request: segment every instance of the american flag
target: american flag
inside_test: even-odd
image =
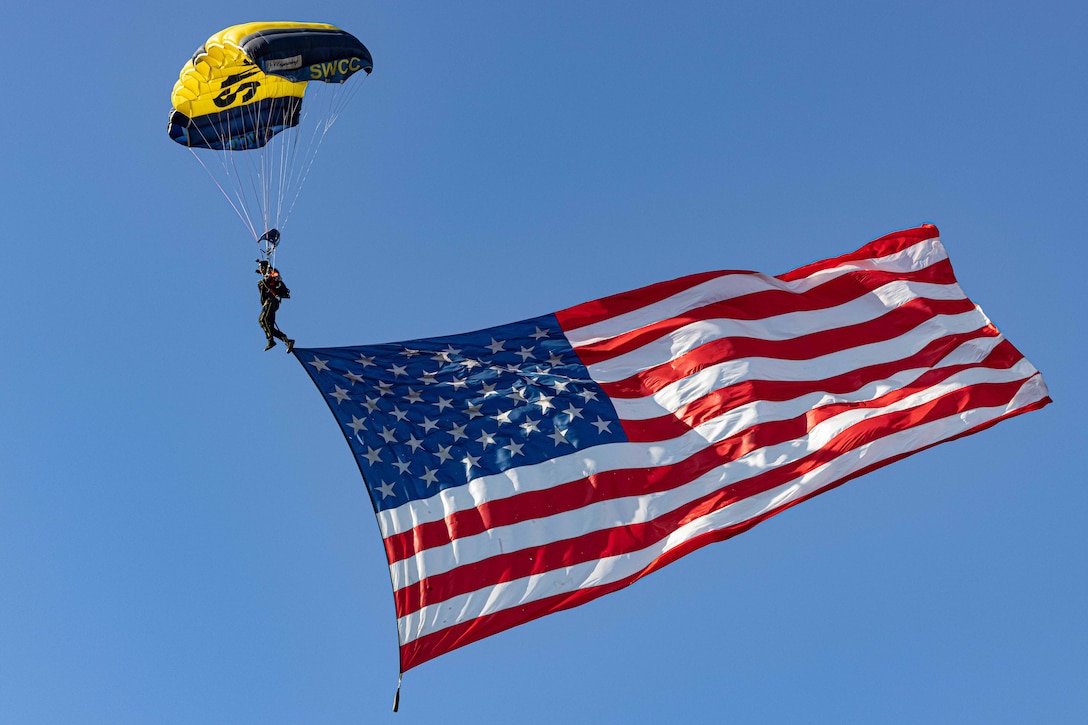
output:
[[[895,460],[1049,403],[1041,375],[999,332],[961,290],[933,225],[883,236],[855,252],[774,277],[745,270],[697,274],[597,300],[544,316],[466,334],[387,344],[294,350],[339,423],[366,483],[385,545],[395,596],[402,672],[465,644],[619,589],[705,544],[731,537],[800,502]]]

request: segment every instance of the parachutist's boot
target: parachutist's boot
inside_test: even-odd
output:
[[[289,338],[285,340],[286,347],[286,351],[289,355],[292,352],[295,341]]]
[[[272,338],[269,338],[266,346],[264,349],[265,351],[269,350],[276,345],[276,341]]]

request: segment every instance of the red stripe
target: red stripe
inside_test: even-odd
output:
[[[650,419],[622,421],[623,430],[630,442],[649,442],[665,440],[681,435],[690,429],[742,405],[755,401],[787,401],[815,392],[823,392],[835,395],[846,395],[876,381],[888,380],[900,371],[932,367],[960,345],[978,338],[999,336],[999,332],[991,324],[974,331],[944,337],[931,341],[928,345],[909,357],[856,369],[823,380],[807,381],[750,380],[715,390],[669,414]],[[998,345],[1012,347],[1006,340]]]
[[[852,325],[816,332],[785,340],[768,340],[740,337],[722,338],[708,342],[684,354],[619,381],[598,383],[610,398],[641,398],[650,396],[671,384],[684,379],[708,367],[732,360],[757,357],[784,360],[806,360],[904,336],[908,332],[938,315],[953,315],[975,310],[971,300],[931,300],[916,298],[874,319]]]
[[[564,330],[575,329],[647,306],[709,280],[728,275],[752,275],[756,272],[736,270],[725,270],[695,274],[621,293],[574,306],[557,312],[556,316]],[[847,262],[887,256],[908,248],[919,242],[938,237],[937,228],[931,225],[924,225],[919,228],[893,233],[871,242],[853,253],[830,259],[820,261],[776,277],[781,280],[790,281],[803,278],[822,270],[836,267]]]
[[[707,281],[720,277],[732,275],[753,275],[757,273],[748,271],[721,270],[695,274],[625,292],[577,305],[555,313],[562,328],[569,330],[596,323],[643,307],[668,298]]]
[[[496,556],[429,577],[395,592],[398,617],[415,611],[429,603],[440,602],[485,586],[597,559],[641,550],[688,522],[721,507],[789,481],[847,451],[907,427],[977,407],[986,407],[1010,400],[1023,383],[1022,379],[1008,383],[986,383],[955,391],[905,411],[886,413],[858,422],[829,442],[824,448],[787,465],[772,469],[693,501],[650,522],[591,532],[577,538]],[[755,450],[805,436],[817,423],[857,406],[846,403],[822,407],[790,420],[758,425],[700,452],[675,467],[629,471],[618,482],[628,496],[678,488],[726,462]],[[873,406],[883,407],[940,381],[936,374],[930,380],[919,381],[914,390],[892,391]]]
[[[956,282],[950,263],[945,259],[926,268],[909,273],[863,271],[844,274],[802,293],[785,290],[767,290],[721,301],[685,311],[682,315],[670,318],[597,342],[576,347],[576,352],[584,365],[595,364],[632,351],[694,322],[717,319],[734,320],[759,320],[791,313],[830,309],[860,298],[891,282],[900,281],[950,285]]]
[[[777,276],[779,280],[790,281],[802,279],[820,271],[856,261],[884,257],[907,249],[923,241],[940,237],[937,226],[926,224],[916,228],[891,233],[869,243],[852,253],[810,264]]]
[[[405,673],[410,669],[447,652],[549,614],[578,606],[610,592],[624,588],[638,578],[641,574],[622,581],[590,589],[584,589],[533,601],[523,605],[456,624],[412,641],[400,647],[400,670]]]

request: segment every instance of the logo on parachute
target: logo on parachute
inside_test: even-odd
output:
[[[362,60],[358,57],[351,57],[338,60],[313,64],[309,68],[310,80],[333,79],[338,79],[342,80],[354,73],[362,69]]]
[[[250,81],[232,89],[231,86],[245,79],[260,73],[259,68],[240,72],[224,79],[220,85],[223,90],[216,97],[212,99],[216,106],[223,108],[230,106],[237,101],[243,103],[253,98],[260,86],[260,81]],[[240,93],[242,98],[237,99]]]
[[[280,59],[267,60],[264,65],[265,72],[274,73],[278,71],[291,70],[295,70],[302,67],[302,54],[291,57]]]

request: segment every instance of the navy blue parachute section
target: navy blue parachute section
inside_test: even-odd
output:
[[[372,58],[367,48],[351,34],[343,30],[303,27],[286,27],[258,31],[242,38],[238,44],[249,58],[267,74],[273,74],[295,82],[318,81],[341,83],[360,70],[369,74],[373,67]]]
[[[215,114],[206,114],[193,119],[175,109],[171,111],[168,127],[170,137],[185,146],[218,150],[239,151],[257,149],[264,146],[277,134],[298,124],[301,99],[288,96],[277,98],[267,98],[253,104],[228,109]]]

